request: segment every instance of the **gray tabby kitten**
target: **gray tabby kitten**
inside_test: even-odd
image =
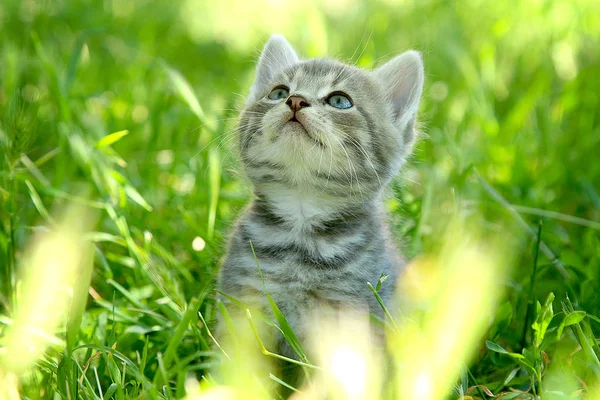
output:
[[[390,277],[380,292],[384,301],[390,302],[403,261],[396,251],[387,226],[383,191],[412,149],[415,138],[414,123],[424,79],[423,65],[419,52],[405,52],[373,71],[367,71],[329,59],[300,60],[291,45],[281,35],[273,35],[265,46],[258,64],[255,81],[240,119],[239,128],[241,158],[247,174],[253,184],[255,197],[238,221],[232,232],[220,276],[220,290],[253,306],[269,310],[265,289],[271,295],[301,340],[309,335],[310,319],[326,310],[360,309],[382,316],[382,311],[366,282],[376,283],[382,273]],[[264,286],[249,243],[253,245],[264,279]],[[290,353],[284,346],[279,351]]]

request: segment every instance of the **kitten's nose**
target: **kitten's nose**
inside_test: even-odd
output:
[[[310,105],[303,97],[293,95],[295,96],[290,96],[286,102],[286,103],[290,108],[291,110],[295,112],[305,107],[309,107]]]

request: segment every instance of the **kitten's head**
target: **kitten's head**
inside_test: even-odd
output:
[[[339,196],[372,195],[380,191],[398,169],[412,149],[415,138],[413,127],[424,80],[423,64],[419,53],[414,51],[405,52],[373,71],[367,71],[329,59],[300,60],[291,45],[281,35],[274,35],[267,43],[258,62],[256,78],[240,120],[239,130],[242,159],[249,177],[257,187],[268,185],[286,185],[309,189],[317,189]]]

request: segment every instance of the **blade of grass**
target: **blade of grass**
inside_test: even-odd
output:
[[[218,150],[213,148],[210,152],[209,161],[209,180],[210,196],[208,220],[207,233],[208,239],[212,241],[214,234],[214,230],[219,199],[221,180],[221,169],[220,154]]]
[[[52,224],[56,224],[54,220],[49,213],[43,203],[38,193],[33,186],[29,180],[26,180],[25,182],[29,191],[30,197],[36,209],[41,216],[48,222]]]
[[[292,328],[284,314],[281,311],[269,293],[266,288],[264,277],[261,270],[252,242],[250,240],[249,242],[258,271],[262,281],[263,289],[268,300],[272,311],[278,323],[279,330],[295,352],[303,362],[309,362],[304,349],[299,339]]]
[[[375,288],[374,288],[370,282],[367,282],[367,285],[372,292],[380,306],[381,306],[385,314],[392,326],[394,330],[395,331],[399,330],[394,320],[379,294]]]
[[[504,197],[490,185],[475,168],[475,175],[484,189],[485,189],[492,198],[502,205],[524,230],[530,234],[534,238],[536,238],[536,233]],[[570,275],[565,266],[560,260],[552,251],[545,242],[540,241],[540,249],[551,262],[558,271],[566,280],[570,280]]]
[[[35,163],[30,160],[24,153],[20,159],[21,162],[34,177],[45,187],[51,187],[51,182],[44,176]]]
[[[261,350],[264,355],[279,359],[285,361],[302,366],[314,369],[321,370],[322,368],[314,365],[293,359],[271,352],[267,350],[262,341],[253,320],[252,315],[249,309],[246,309],[246,317],[250,324],[252,330]]]
[[[111,145],[117,142],[127,135],[129,134],[129,130],[122,130],[107,135],[105,136],[96,143],[95,147],[99,149],[101,149]]]
[[[198,311],[198,315],[202,322],[206,330],[208,335],[215,344],[228,359],[231,360],[231,359],[227,353],[218,342],[208,327],[200,311]]]
[[[525,348],[526,343],[526,337],[529,326],[531,310],[533,306],[534,302],[534,292],[537,275],[538,261],[539,252],[541,240],[542,228],[542,221],[539,221],[536,244],[535,247],[533,265],[531,276],[530,288],[526,312],[523,331],[520,344],[522,349]]]
[[[133,375],[138,381],[142,383],[148,394],[151,398],[156,399],[158,394],[153,384],[149,381],[132,360],[127,357],[118,351],[110,347],[106,346],[91,344],[85,344],[77,347],[73,350],[75,351],[79,349],[91,349],[99,351],[106,354],[110,354],[122,361],[126,363],[128,367],[127,373]]]
[[[172,335],[169,343],[163,357],[162,361],[164,364],[164,368],[169,369],[175,357],[177,350],[181,344],[184,335],[187,330],[190,323],[194,323],[199,309],[204,299],[204,296],[200,296],[192,299],[184,313],[178,325]],[[159,384],[161,375],[155,375],[154,383]],[[161,382],[168,383],[168,379],[165,379]]]
[[[283,386],[297,393],[301,393],[303,392],[285,382],[271,373],[270,372],[269,377],[270,379]]]
[[[178,71],[170,67],[164,62],[163,67],[167,74],[176,91],[200,121],[201,123],[206,124],[206,127],[211,133],[215,131],[213,125],[206,116],[191,86],[182,74]]]
[[[554,219],[566,222],[588,227],[594,229],[600,230],[600,222],[590,220],[574,216],[546,210],[530,207],[522,206],[511,204],[511,205],[517,212],[540,216],[542,217]]]

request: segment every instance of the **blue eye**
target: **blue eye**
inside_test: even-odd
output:
[[[327,103],[333,107],[340,109],[347,109],[352,107],[353,105],[352,101],[350,99],[347,95],[340,93],[334,93],[327,98]]]
[[[279,100],[287,98],[289,95],[289,91],[288,87],[280,86],[275,88],[271,91],[267,97],[271,100]]]

